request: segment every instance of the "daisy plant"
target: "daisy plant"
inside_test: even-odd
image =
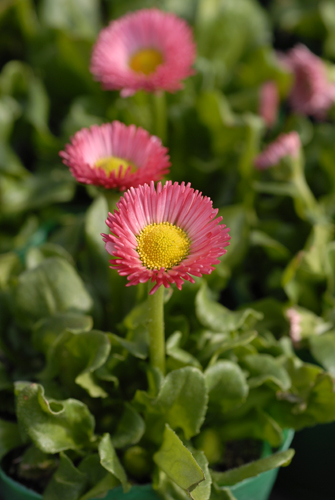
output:
[[[211,274],[220,257],[226,253],[225,247],[229,245],[229,228],[220,223],[223,217],[217,217],[218,210],[213,209],[212,201],[184,183],[180,184],[169,181],[163,186],[159,182],[156,191],[153,183],[129,189],[117,205],[117,210],[109,214],[106,223],[110,229],[111,234],[102,234],[106,249],[113,257],[111,267],[116,269],[121,276],[127,276],[128,286],[149,282],[148,315],[148,329],[150,337],[150,353],[152,365],[165,373],[165,344],[163,310],[164,287],[168,288],[174,283],[180,291],[185,280],[195,283],[193,276],[200,277],[205,274]]]

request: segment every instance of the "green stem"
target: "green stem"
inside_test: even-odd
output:
[[[164,376],[165,372],[165,343],[164,320],[164,306],[163,302],[164,296],[164,286],[160,286],[158,290],[152,295],[148,294],[148,321],[147,325],[149,333],[150,344],[149,348],[151,365],[161,371]],[[149,292],[151,287],[149,283]]]
[[[107,202],[109,212],[113,213],[116,208],[116,203],[120,200],[121,196],[122,196],[120,192],[110,189],[111,190],[105,189],[104,188],[103,195],[104,195]]]
[[[161,139],[163,144],[167,143],[166,142],[167,136],[167,119],[166,100],[164,91],[160,91],[153,93],[154,107],[154,127],[155,135]]]

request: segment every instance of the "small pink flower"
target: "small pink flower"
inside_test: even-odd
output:
[[[335,99],[335,84],[330,82],[328,78],[325,65],[323,61],[309,50],[305,45],[299,44],[292,49],[286,54],[280,54],[280,60],[294,73],[294,82],[290,93],[289,100],[293,110],[300,114],[311,115],[317,118],[324,118],[326,112],[331,106]]]
[[[268,127],[272,127],[276,121],[278,113],[279,99],[278,89],[276,83],[273,81],[266,81],[262,86],[260,90],[259,115],[263,118],[265,122]]]
[[[294,344],[298,344],[301,341],[302,337],[301,316],[297,310],[293,308],[288,308],[285,313],[290,323],[290,336]]]
[[[174,92],[182,88],[181,81],[194,73],[192,67],[195,57],[195,47],[191,30],[185,21],[175,15],[152,8],[129,13],[118,20],[112,22],[101,31],[93,50],[90,70],[97,80],[101,82],[104,89],[109,90],[122,90],[121,95],[126,96],[130,95],[141,89],[150,92],[161,90]]]
[[[156,192],[153,182],[128,190],[121,199],[113,214],[109,213],[106,223],[111,230],[111,234],[102,234],[106,249],[114,258],[111,262],[111,268],[116,268],[121,276],[126,276],[129,281],[128,286],[144,283],[150,280],[155,284],[150,293],[152,294],[162,285],[168,288],[174,283],[180,290],[184,279],[194,283],[194,279],[191,275],[200,277],[204,274],[210,274],[214,269],[213,265],[219,263],[218,258],[227,252],[225,248],[229,243],[228,228],[223,224],[219,224],[223,218],[217,216],[218,210],[213,208],[211,200],[184,183],[180,184],[168,180],[163,187],[159,181]]]
[[[167,153],[167,148],[163,147],[159,138],[150,135],[147,131],[139,127],[137,128],[133,125],[127,126],[117,121],[99,126],[94,125],[88,129],[84,128],[76,133],[71,139],[71,143],[65,146],[65,151],[60,152],[63,162],[69,167],[72,174],[79,182],[101,186],[110,189],[114,188],[123,191],[132,186],[136,187],[146,182],[161,180],[169,171],[170,162]]]
[[[282,134],[274,141],[268,145],[264,151],[257,156],[254,162],[255,167],[261,170],[266,169],[278,164],[280,160],[286,156],[296,157],[298,156],[301,144],[299,135],[296,131],[292,131],[286,134]]]

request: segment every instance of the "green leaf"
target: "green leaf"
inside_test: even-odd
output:
[[[119,421],[116,429],[112,436],[112,443],[115,448],[122,448],[138,443],[144,433],[145,429],[145,425],[143,420],[139,413],[129,404],[125,402],[125,408],[120,420]]]
[[[203,472],[190,451],[184,446],[182,442],[169,426],[166,424],[162,445],[158,452],[154,454],[153,458],[158,467],[166,473],[168,477],[174,481],[177,485],[190,494],[192,490],[194,490],[199,483],[205,479]]]
[[[83,459],[78,467],[79,471],[85,474],[87,483],[87,486],[89,489],[84,495],[80,497],[80,500],[87,500],[98,497],[103,494],[119,485],[118,479],[111,474],[101,465],[99,456],[98,452],[91,455],[88,455]]]
[[[209,471],[207,459],[205,455],[202,451],[192,450],[192,453],[196,461],[201,468],[204,474],[205,480],[200,482],[196,487],[191,493],[191,497],[195,500],[209,500],[211,496],[211,488],[212,480],[211,475]]]
[[[126,474],[118,458],[114,448],[112,442],[110,435],[106,433],[102,438],[99,444],[99,452],[101,464],[103,467],[119,480],[122,485],[124,493],[125,493],[130,489],[130,485],[128,484]]]
[[[92,317],[86,315],[71,313],[58,313],[53,316],[47,317],[42,319],[35,324],[33,331],[33,344],[37,350],[46,353],[51,346],[58,337],[60,335],[66,330],[68,330],[73,333],[78,333],[91,330],[93,323]]]
[[[282,260],[286,259],[291,255],[288,249],[278,241],[271,237],[269,235],[262,231],[257,230],[253,230],[250,235],[250,240],[252,245],[256,246],[260,246],[264,248],[268,253],[270,257],[274,260]]]
[[[7,421],[0,419],[0,459],[13,449],[23,444],[20,434],[18,425],[15,423]]]
[[[44,389],[41,385],[35,384],[25,385],[21,386],[19,382],[17,385],[17,415],[20,428],[25,435],[28,435],[35,445],[46,453],[56,453],[60,451],[72,449],[76,450],[88,445],[93,435],[94,423],[94,419],[84,404],[79,401],[73,399],[69,399],[61,401],[51,400],[47,400],[44,395]]]
[[[50,480],[43,495],[43,500],[59,500],[60,498],[66,500],[78,500],[85,489],[86,485],[86,476],[76,468],[68,457],[64,453],[60,453],[60,463],[59,467]]]
[[[117,335],[111,333],[107,335],[110,339],[112,344],[121,346],[128,352],[134,356],[140,359],[146,359],[148,356],[149,342],[149,338],[148,333],[146,328],[139,326],[133,331],[131,331],[131,336],[134,340],[129,340]]]
[[[184,432],[186,439],[189,439],[198,433],[205,417],[208,396],[204,376],[200,370],[192,367],[186,367],[170,372],[166,377],[156,400],[153,405],[156,408],[163,414],[166,422],[174,429],[181,428]]]
[[[14,305],[19,321],[26,327],[32,326],[38,320],[44,317],[68,311],[86,313],[92,308],[92,300],[85,287],[81,279],[73,267],[65,260],[58,258],[50,258],[45,260],[37,267],[31,270],[26,271],[20,275],[14,294]]]
[[[98,32],[100,26],[98,1],[94,0],[59,0],[58,2],[54,2],[51,0],[44,0],[41,7],[42,21],[46,26],[66,31],[72,35],[90,39],[94,39]]]
[[[309,338],[309,343],[311,350],[311,352],[315,359],[328,371],[335,377],[335,332],[331,331],[319,336],[314,336]]]
[[[209,290],[205,284],[203,284],[196,296],[196,313],[197,317],[203,326],[217,332],[233,331],[245,326],[250,326],[257,320],[262,319],[263,315],[260,313],[249,308],[245,309],[241,311],[233,312],[211,299],[210,296]]]
[[[240,406],[247,397],[249,391],[245,376],[242,370],[237,364],[230,361],[220,361],[208,368],[205,373],[205,379],[209,394],[209,404],[213,403],[220,406],[221,409],[224,413]]]
[[[250,377],[248,380],[249,387],[257,387],[268,382],[273,383],[281,389],[285,391],[291,387],[291,380],[286,370],[278,363],[274,357],[266,354],[252,354],[244,357],[241,361],[242,365],[249,371]]]
[[[195,367],[201,369],[201,365],[199,361],[193,356],[188,352],[179,347],[182,339],[182,333],[178,331],[172,334],[167,340],[166,345],[166,351],[167,355],[185,365],[190,365]]]
[[[109,340],[108,335],[103,332],[94,330],[85,332],[75,333],[67,330],[59,336],[49,350],[47,357],[47,366],[40,376],[49,379],[54,377],[58,374],[66,386],[70,385],[74,382],[86,389],[92,397],[106,397],[107,393],[95,382],[93,374],[99,368],[107,361],[111,347]]]
[[[279,452],[267,457],[257,460],[234,469],[231,469],[225,472],[211,472],[212,478],[216,485],[221,487],[232,486],[246,479],[257,476],[262,473],[276,468],[280,466],[288,466],[294,456],[294,452],[293,448],[288,450]]]

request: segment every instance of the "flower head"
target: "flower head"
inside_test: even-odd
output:
[[[298,44],[286,54],[281,54],[279,59],[293,72],[294,78],[294,82],[290,93],[289,100],[293,110],[299,113],[314,116],[318,118],[323,118],[326,112],[335,100],[335,84],[330,82],[327,75],[325,63],[319,57],[314,54],[303,44]]]
[[[178,91],[182,86],[180,81],[193,74],[192,67],[195,57],[195,47],[191,31],[186,22],[175,15],[152,8],[129,13],[118,20],[112,22],[101,31],[93,50],[90,70],[97,80],[101,82],[104,89],[109,90],[122,90],[122,96],[130,95],[141,89],[148,91],[165,90],[169,92]]]
[[[276,83],[273,81],[266,81],[262,86],[260,90],[259,115],[263,118],[265,122],[268,127],[272,127],[276,121],[278,112],[279,98],[278,89]]]
[[[296,131],[292,131],[286,134],[282,134],[278,136],[276,140],[269,144],[264,151],[257,156],[254,162],[255,167],[261,170],[266,169],[278,164],[280,160],[286,156],[294,157],[298,156],[301,144],[299,135]]]
[[[169,170],[170,163],[166,148],[162,146],[160,139],[154,136],[150,136],[148,132],[141,128],[133,125],[127,126],[117,121],[99,126],[94,125],[88,129],[84,128],[76,133],[69,144],[65,145],[65,151],[60,152],[63,162],[69,167],[72,174],[79,182],[101,186],[108,189],[116,188],[122,191],[132,186],[136,187],[142,183],[160,180]]]
[[[229,245],[228,228],[223,224],[219,224],[223,218],[216,217],[218,210],[213,209],[211,200],[184,183],[179,184],[168,181],[163,187],[159,181],[156,192],[153,182],[128,190],[121,199],[112,215],[110,212],[106,222],[112,234],[102,234],[106,250],[115,258],[109,262],[122,276],[127,276],[129,281],[128,286],[146,282],[150,280],[156,284],[149,293],[153,293],[162,285],[168,288],[174,282],[180,290],[184,280],[194,282],[193,277],[211,273],[214,269],[213,265],[219,263],[218,257],[226,253],[225,247]]]

